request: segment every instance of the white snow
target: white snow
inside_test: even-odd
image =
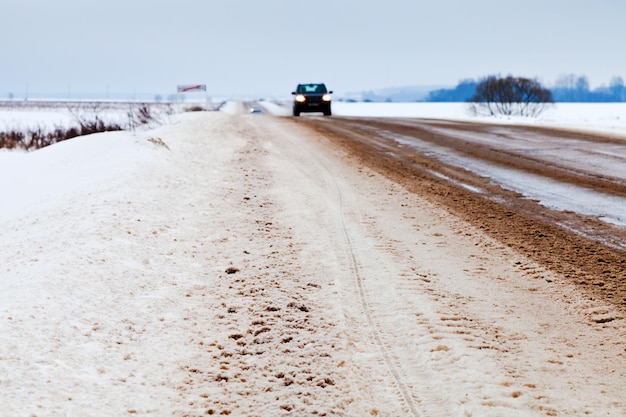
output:
[[[412,117],[477,121],[487,121],[491,123],[525,124],[573,128],[611,133],[623,136],[626,134],[626,103],[557,103],[535,118],[521,117],[476,117],[470,114],[465,103],[353,103],[333,102],[333,113],[337,115],[350,116],[385,117]]]
[[[491,268],[490,249],[509,257],[509,251],[474,230],[456,231],[454,222],[432,208],[398,189],[396,197],[374,200],[395,186],[376,178],[363,190],[337,174],[343,169],[311,148],[305,150],[315,157],[298,157],[289,134],[282,132],[279,118],[255,131],[252,116],[235,115],[242,106],[229,103],[225,112],[180,115],[168,125],[150,131],[104,133],[70,140],[34,152],[0,151],[0,416],[190,415],[228,410],[237,415],[275,415],[306,405],[309,410],[345,410],[338,415],[420,415],[413,409],[440,410],[445,416],[626,415],[624,399],[623,338],[619,318],[607,306],[580,299],[568,299],[544,279],[551,274],[529,264],[519,273],[512,264]],[[501,119],[502,123],[538,123],[625,134],[624,105],[571,105],[559,105],[537,120]],[[334,103],[335,115],[469,119],[461,104]],[[236,347],[236,335],[269,339],[276,319],[288,322],[281,338],[296,338],[301,356],[276,351],[275,356],[247,355],[240,362],[214,353]],[[297,279],[257,287],[252,276],[223,274],[228,265],[280,276],[291,272]],[[0,112],[4,125],[66,121],[65,116]],[[415,233],[387,215],[386,206],[405,207],[402,219],[418,219]],[[243,317],[259,321],[258,308],[268,325],[253,333],[236,326]],[[393,234],[388,253],[370,244],[382,230]],[[615,320],[603,327],[591,329],[587,322],[578,322],[580,314]],[[219,372],[229,376],[233,388],[211,383]],[[499,335],[510,338],[510,351],[497,351]],[[368,326],[364,309],[372,316],[368,325],[388,332],[383,334],[357,330]],[[420,271],[398,270],[408,258],[420,267]],[[355,268],[362,287],[361,295],[351,284]],[[308,373],[317,385],[307,390],[302,372]],[[256,370],[247,380],[232,369]],[[368,209],[357,213],[358,202],[369,199]],[[564,321],[557,330],[547,327],[555,319]],[[380,369],[395,369],[400,376],[378,373]],[[407,398],[412,390],[423,393],[420,399]],[[308,309],[315,312],[302,321],[299,315]],[[604,331],[622,337],[607,341]],[[481,348],[466,349],[470,339]],[[399,278],[413,275],[409,286]],[[556,346],[569,346],[566,352],[555,351]],[[373,293],[382,297],[367,305]],[[264,163],[268,154],[277,165]],[[294,293],[300,297],[292,310]],[[262,412],[275,402],[274,411]],[[247,230],[251,219],[257,228]],[[365,379],[380,374],[380,380]]]
[[[0,177],[0,187],[4,204],[0,207],[0,219],[7,220],[27,215],[53,206],[66,199],[69,194],[82,192],[99,183],[107,181],[116,176],[123,175],[140,163],[154,156],[150,154],[151,143],[127,132],[112,132],[110,133],[83,137],[61,142],[53,146],[43,148],[35,152],[25,153],[17,151],[0,153],[0,161],[2,173]]]

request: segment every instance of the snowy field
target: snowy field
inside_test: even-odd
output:
[[[626,103],[559,103],[550,107],[537,118],[518,117],[476,117],[470,114],[465,103],[357,103],[333,102],[333,114],[340,116],[369,117],[408,117],[463,120],[496,123],[523,124],[571,128],[605,132],[626,137]],[[61,104],[55,107],[7,110],[0,107],[0,130],[6,131],[42,127],[70,126],[76,122],[76,113],[86,118],[92,117],[97,114],[103,119],[125,125],[128,121],[128,113],[133,111],[133,106],[129,104],[95,110],[88,105],[70,109],[67,105]],[[260,104],[274,115],[290,115],[289,102],[279,105],[267,101]],[[222,109],[227,112],[240,111],[235,102],[229,102]],[[168,123],[170,119],[163,111],[157,114],[159,121]],[[194,103],[174,106],[173,113],[180,113],[184,108]]]
[[[204,400],[222,395],[226,402],[203,409],[208,414],[219,414],[239,392],[193,392],[192,378],[200,378],[199,352],[212,351],[210,330],[218,313],[206,305],[224,305],[221,318],[239,309],[239,301],[227,298],[229,287],[215,279],[228,265],[228,259],[265,251],[267,246],[230,247],[243,232],[237,225],[245,214],[222,204],[226,201],[247,201],[264,191],[239,188],[229,180],[245,177],[233,163],[236,150],[244,147],[243,130],[224,115],[199,123],[202,114],[174,114],[164,126],[132,132],[109,132],[70,140],[33,152],[0,150],[0,416],[184,415]],[[530,381],[517,391],[488,361],[482,370],[473,363],[448,395],[461,400],[442,406],[450,416],[492,416],[577,415],[624,415],[623,389],[609,382],[622,380],[619,374],[593,373],[585,362],[597,353],[584,343],[587,336],[598,343],[599,361],[624,348],[603,343],[600,329],[577,335],[566,363],[575,362],[581,373],[570,381],[551,377],[548,397],[524,395],[536,388]],[[318,386],[306,400],[309,408],[323,409],[331,404],[365,415],[368,391],[331,383],[325,372],[350,381],[344,366],[325,362],[343,342],[340,327],[314,315],[312,322],[327,333],[328,347],[311,337],[302,343],[314,352],[328,352],[307,363]],[[559,104],[536,119],[498,118],[499,123],[526,123],[606,132],[626,138],[626,104]],[[335,116],[414,117],[477,120],[466,113],[464,104],[398,103],[334,103]],[[62,109],[0,111],[0,128],[15,129],[71,123],[72,115]],[[301,211],[290,211],[285,217],[316,215],[313,207],[294,206],[287,190],[271,188],[265,193]],[[490,353],[480,350],[468,355],[448,341],[457,354],[441,370],[472,359],[490,360]],[[253,398],[278,402],[278,393],[269,393],[262,384],[238,406],[254,409]],[[268,376],[286,381],[280,395],[296,403],[300,401],[296,383],[288,384],[284,376]],[[439,340],[429,355],[434,362],[448,351],[445,340]],[[382,406],[366,408],[369,415],[394,415]],[[324,299],[335,297],[323,283],[319,304],[325,308]],[[286,113],[283,107],[264,102],[264,107],[278,115]],[[320,270],[333,255],[324,253],[320,241]],[[261,216],[259,230],[279,227]],[[542,405],[543,409],[518,407],[516,400]],[[244,365],[253,368],[263,360],[250,355]],[[282,247],[279,243],[274,250],[296,251],[297,241]],[[292,404],[280,402],[281,413],[291,416]],[[293,309],[298,315],[317,303],[310,295],[309,305]],[[542,307],[567,317],[558,305],[547,304]],[[483,369],[501,384],[480,380]],[[255,165],[244,166],[246,178],[255,176]],[[264,139],[266,148],[261,153],[281,153]],[[527,342],[543,348],[544,340],[530,338]],[[319,392],[321,386],[334,395],[330,400]],[[302,284],[309,291],[318,291],[319,284]],[[585,324],[571,324],[572,332],[587,328]],[[287,288],[276,297],[287,297],[295,288]],[[432,227],[439,231],[440,219],[433,219]],[[438,232],[432,242],[449,237]],[[381,399],[394,394],[373,392]],[[520,330],[537,323],[519,323]],[[465,399],[464,389],[477,394]],[[289,364],[291,372],[298,372],[297,364]],[[223,110],[233,112],[237,105],[229,105]],[[368,362],[368,352],[361,353],[363,362]],[[596,306],[597,311],[605,315],[604,306]],[[313,228],[306,233],[314,235],[321,232]],[[541,357],[561,352],[537,353]],[[522,355],[516,364],[525,367]],[[192,403],[189,393],[199,394]],[[348,393],[356,401],[344,401]],[[254,291],[277,291],[269,287]],[[214,293],[224,291],[222,300]],[[607,397],[595,397],[596,390]]]
[[[355,103],[333,102],[333,114],[341,116],[368,117],[408,117],[442,119],[448,119],[497,123],[522,124],[570,128],[606,132],[626,137],[626,103],[559,103],[547,108],[547,110],[538,117],[534,118],[522,117],[476,117],[470,114],[465,103]],[[277,106],[270,103],[262,103],[273,113],[283,115],[290,115],[290,110],[288,106]]]

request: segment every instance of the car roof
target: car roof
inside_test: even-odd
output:
[[[327,93],[327,89],[324,83],[306,83],[302,84],[298,84],[296,91],[317,94]]]

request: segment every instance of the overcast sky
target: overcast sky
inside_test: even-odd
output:
[[[608,83],[613,76],[626,77],[626,0],[614,0],[219,0],[3,0],[0,9],[0,99],[12,93],[17,97],[42,93],[150,93],[166,95],[175,93],[177,84],[206,83],[210,95],[288,95],[298,82],[324,82],[338,94],[389,87],[417,85],[455,85],[459,80],[494,74],[535,77],[548,86],[563,74],[587,75],[592,87]]]

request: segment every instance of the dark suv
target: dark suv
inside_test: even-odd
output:
[[[324,83],[317,84],[298,84],[296,91],[291,93],[296,96],[293,105],[293,116],[299,116],[301,112],[321,112],[327,116],[331,116],[331,97],[332,91],[328,91]]]

